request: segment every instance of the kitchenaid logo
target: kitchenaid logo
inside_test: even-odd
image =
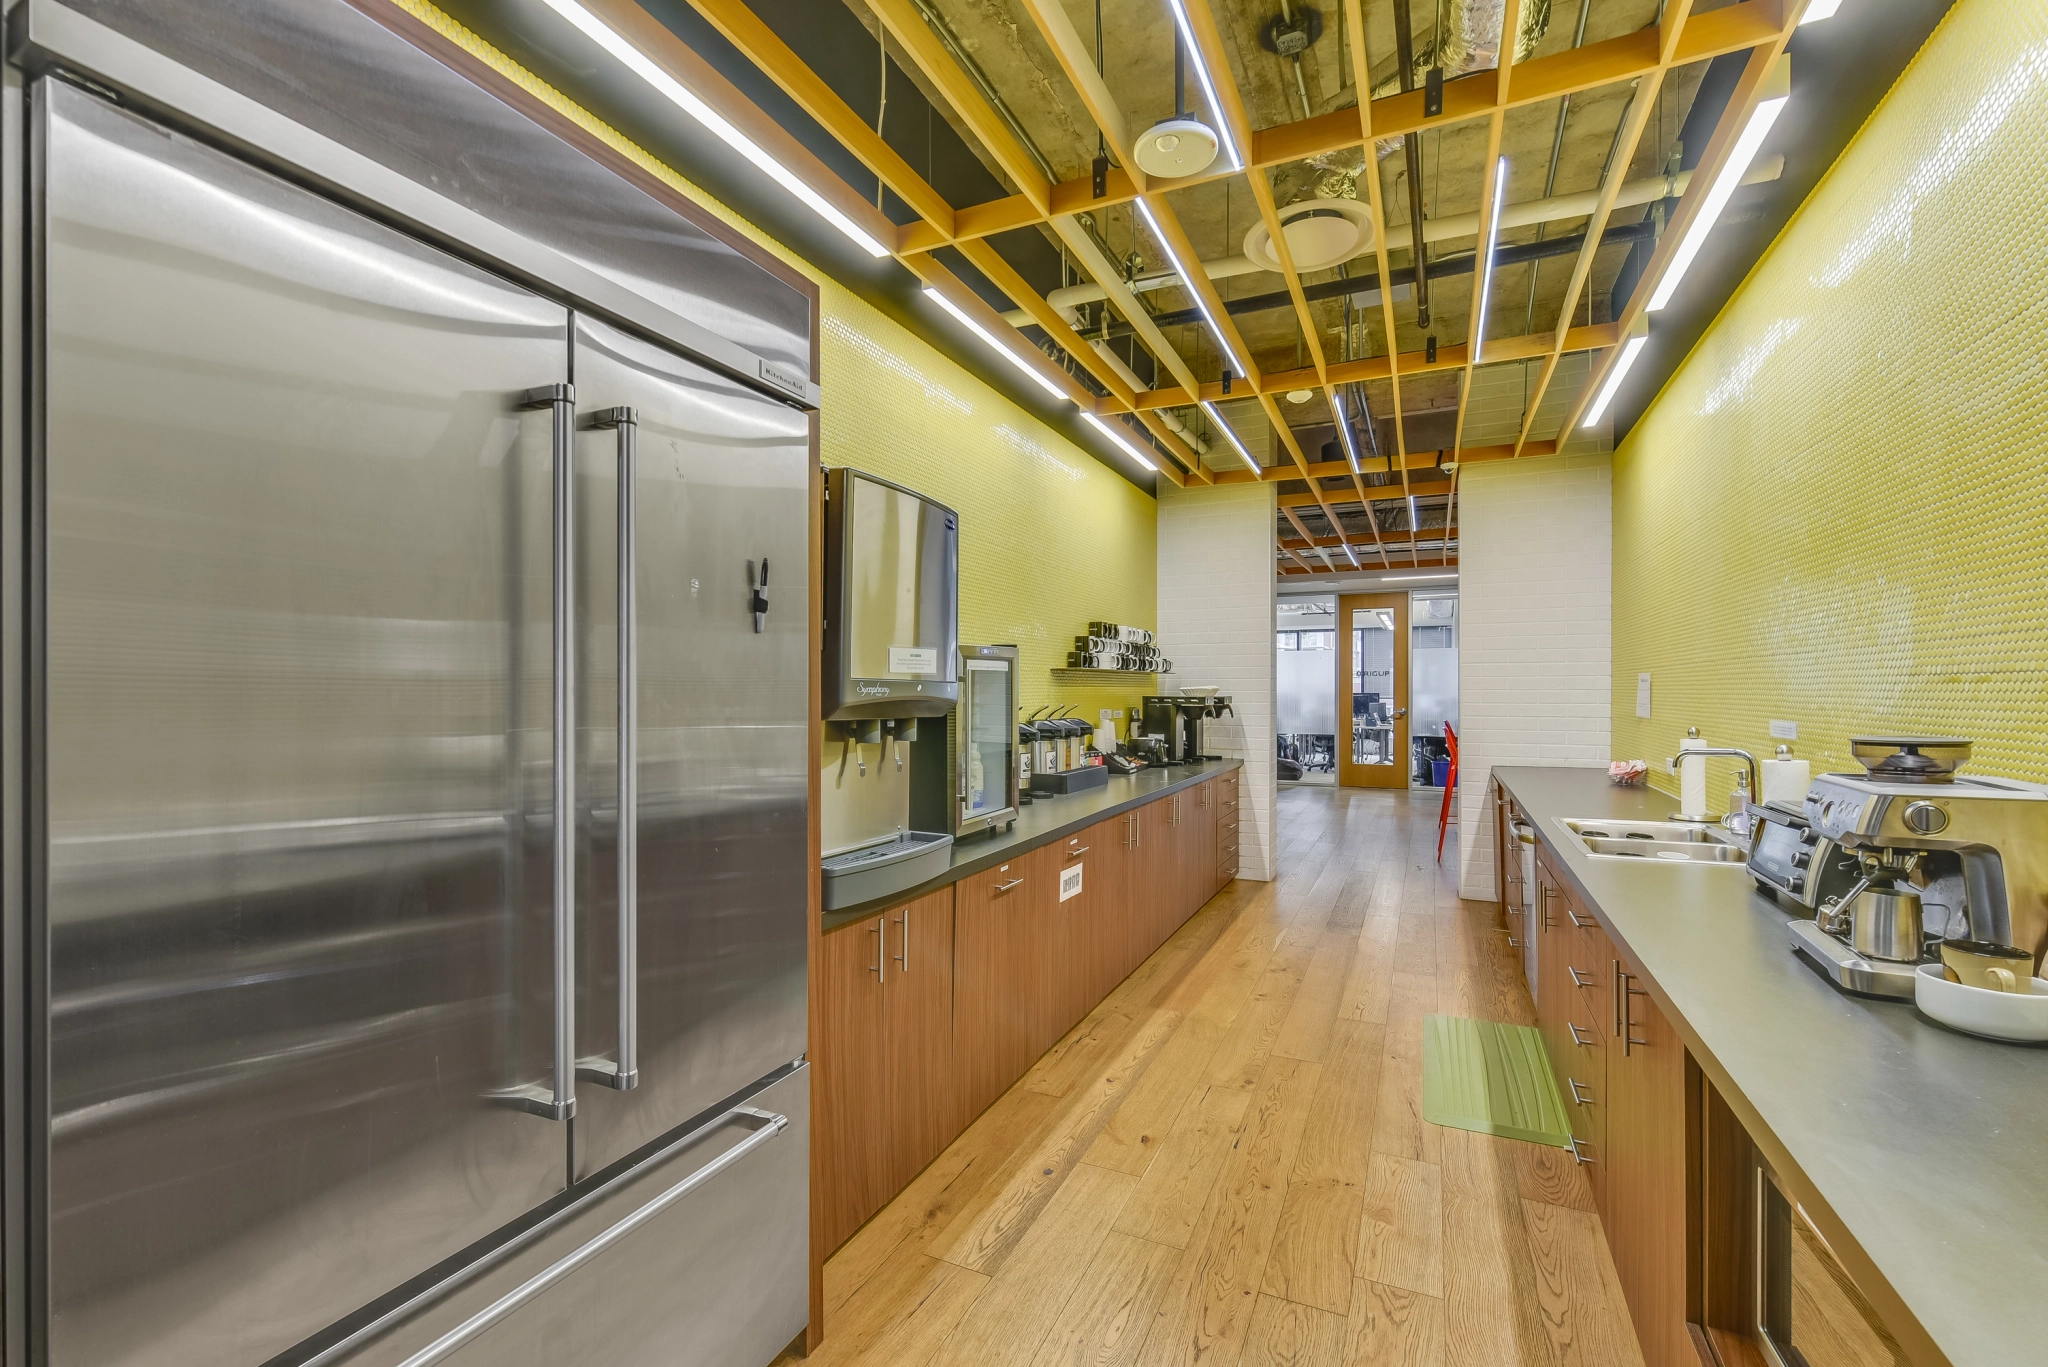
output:
[[[856,690],[861,696],[872,697],[890,697],[890,690],[886,685],[871,683],[862,683],[857,685]]]
[[[806,383],[802,376],[766,360],[757,358],[759,378],[799,398],[806,397]]]

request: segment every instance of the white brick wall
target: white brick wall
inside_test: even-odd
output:
[[[1245,761],[1240,796],[1240,877],[1267,881],[1274,877],[1275,721],[1275,581],[1273,562],[1276,484],[1259,483],[1182,490],[1162,482],[1158,491],[1158,634],[1163,651],[1174,663],[1175,673],[1160,678],[1161,687],[1216,685],[1231,697],[1242,734],[1218,748]]]
[[[1611,463],[1605,453],[1473,463],[1462,470],[1459,495],[1460,595],[1461,599],[1460,682],[1459,880],[1462,897],[1492,899],[1494,886],[1494,835],[1488,779],[1493,765],[1606,765],[1611,754]]]

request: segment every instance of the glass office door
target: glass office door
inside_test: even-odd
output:
[[[1349,787],[1406,788],[1409,783],[1408,686],[1409,682],[1408,597],[1405,593],[1342,595],[1338,600],[1339,784]]]

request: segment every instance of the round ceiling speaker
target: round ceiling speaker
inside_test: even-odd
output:
[[[1201,121],[1190,118],[1175,118],[1160,122],[1140,135],[1133,150],[1133,162],[1148,175],[1164,178],[1177,178],[1201,173],[1214,161],[1219,145],[1216,134]]]
[[[1303,199],[1278,211],[1295,270],[1303,274],[1330,268],[1372,249],[1370,206],[1354,199]],[[1278,272],[1282,269],[1263,221],[1252,226],[1243,242],[1243,254],[1261,269]]]

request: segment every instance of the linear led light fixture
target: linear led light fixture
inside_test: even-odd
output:
[[[1223,417],[1213,402],[1208,400],[1200,400],[1199,405],[1217,427],[1221,431],[1249,469],[1256,475],[1262,475],[1262,469]]]
[[[1095,414],[1084,410],[1081,416],[1122,449],[1147,471],[1157,473],[1158,467],[1154,462],[1143,454],[1114,426],[1106,422]]]
[[[1812,0],[1798,22],[1800,26],[1827,19],[1834,16],[1840,7],[1842,0]]]
[[[1332,402],[1337,418],[1337,426],[1351,473],[1357,476],[1360,472],[1360,463],[1350,431],[1350,421],[1342,400],[1341,393],[1333,389],[1331,393]]]
[[[1646,306],[1649,311],[1658,311],[1666,305],[1747,171],[1759,148],[1788,102],[1790,90],[1790,55],[1780,55],[1763,84],[1762,95],[1715,182],[1707,194]]]
[[[1482,358],[1486,323],[1494,274],[1494,258],[1503,206],[1508,163],[1505,155],[1498,157],[1490,216],[1480,257],[1482,264],[1481,287],[1478,314],[1474,324],[1471,360],[1476,366]]]
[[[1233,351],[1217,318],[1211,311],[1203,294],[1196,289],[1193,279],[1163,232],[1144,198],[1140,197],[1135,201],[1150,230],[1167,255],[1186,292],[1193,300],[1209,327],[1223,354],[1240,377],[1247,377],[1250,373]]]
[[[926,286],[923,293],[979,338],[985,344],[1022,372],[1055,399],[1063,400],[1068,397],[1056,384],[1034,367],[1012,348],[1005,345],[980,324],[936,289]]]
[[[574,0],[544,0],[555,11],[729,147],[741,155],[876,259],[891,255],[887,247],[783,165],[717,111],[659,67],[650,58]]]
[[[1457,578],[1456,572],[1444,572],[1439,573],[1383,577],[1379,582],[1386,583],[1412,582],[1447,578]]]
[[[1581,423],[1582,428],[1591,428],[1600,420],[1648,339],[1647,317],[1639,315],[1624,344],[1621,355],[1609,373],[1595,400]]]
[[[1187,52],[1193,56],[1195,71],[1203,89],[1210,113],[1216,124],[1216,131],[1222,147],[1229,157],[1232,171],[1243,169],[1243,161],[1238,151],[1226,116],[1201,48],[1195,38],[1185,6],[1185,0],[1168,0]]]

